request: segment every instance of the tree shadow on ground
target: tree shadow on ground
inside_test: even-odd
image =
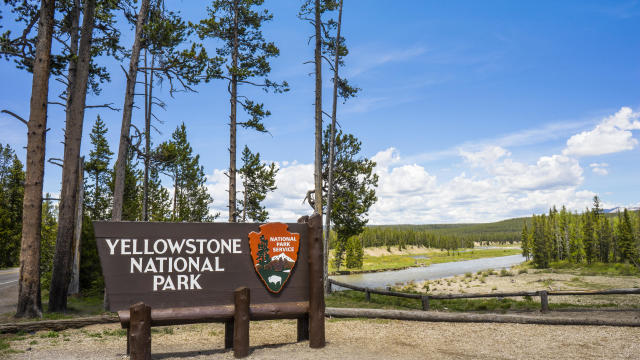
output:
[[[184,358],[189,358],[199,356],[210,356],[223,354],[227,352],[233,352],[233,349],[226,349],[218,348],[220,349],[202,350],[198,350],[182,352],[176,352],[156,353],[152,354],[152,359]],[[268,344],[256,346],[251,346],[249,352],[249,356],[251,356],[255,350],[262,349],[276,349],[288,345],[296,344],[298,342],[287,342],[283,343],[273,344]]]

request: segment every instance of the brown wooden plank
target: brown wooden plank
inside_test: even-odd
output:
[[[248,356],[249,352],[249,336],[250,318],[249,314],[250,302],[250,290],[246,287],[240,287],[234,291],[234,301],[235,305],[234,314],[233,349],[235,358],[242,358]]]
[[[315,214],[309,218],[309,240],[308,253],[309,269],[308,273],[309,289],[309,346],[313,348],[321,348],[325,346],[325,307],[323,277],[323,265],[322,220],[321,215]]]
[[[133,305],[130,309],[130,330],[129,334],[130,350],[130,360],[151,360],[151,307],[141,302]]]

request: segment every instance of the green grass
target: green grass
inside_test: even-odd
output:
[[[3,352],[10,349],[10,344],[8,340],[4,338],[0,338],[0,352]]]
[[[103,294],[97,294],[89,296],[70,296],[67,300],[67,311],[63,313],[55,312],[48,312],[48,293],[45,293],[42,300],[43,306],[43,320],[49,320],[66,319],[84,316],[99,315],[104,313],[103,306]]]
[[[126,329],[122,329],[108,330],[104,329],[102,334],[106,336],[113,336],[122,337],[126,336],[127,332],[127,330]]]
[[[525,311],[536,311],[540,310],[539,297],[529,297],[522,300],[517,300],[509,298],[456,299],[446,300],[438,300],[432,299],[429,303],[431,310],[459,312],[483,311],[490,312]],[[422,310],[422,304],[420,300],[416,299],[409,299],[373,294],[371,294],[371,302],[367,302],[364,293],[355,291],[348,290],[334,293],[328,296],[325,300],[327,307],[349,308],[364,308],[385,309],[408,310]],[[593,305],[580,305],[565,303],[549,303],[550,310],[558,309],[575,308],[591,308],[616,307],[617,305],[612,303]]]
[[[64,313],[52,312],[48,312],[48,292],[45,292],[42,297],[43,311],[43,315],[41,319],[25,318],[14,318],[15,312],[0,314],[0,322],[25,322],[41,320],[51,320],[66,319],[103,314],[108,313],[103,310],[103,294],[96,294],[88,296],[74,296],[68,297],[67,304],[67,309]]]
[[[474,250],[466,252],[456,252],[450,253],[444,252],[432,252],[421,254],[394,254],[379,256],[364,256],[362,269],[345,269],[339,273],[347,273],[370,272],[386,270],[402,269],[410,267],[424,266],[428,266],[432,264],[469,260],[483,258],[504,256],[521,254],[521,249],[482,249],[480,250]],[[330,273],[335,273],[335,268],[330,261],[329,270]],[[423,255],[428,257],[428,259],[416,259],[413,257]]]
[[[588,264],[584,263],[578,264],[565,261],[559,261],[550,263],[550,271],[574,273],[585,276],[593,275],[612,276],[636,276],[640,275],[640,270],[632,264],[612,263],[596,263]]]
[[[50,331],[46,333],[40,335],[41,338],[55,338],[59,337],[59,333],[55,331]]]

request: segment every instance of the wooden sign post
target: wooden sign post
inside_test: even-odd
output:
[[[128,346],[133,360],[150,358],[150,336],[146,341],[147,327],[156,326],[211,322],[225,322],[225,348],[233,347],[235,357],[246,357],[249,352],[249,321],[289,318],[298,319],[298,340],[309,340],[310,347],[319,348],[325,346],[324,319],[324,298],[322,278],[322,221],[319,215],[301,218],[298,223],[272,223],[268,224],[238,223],[197,223],[93,222],[109,303],[109,310],[118,312],[122,326],[128,329]],[[149,320],[139,314],[149,308]]]

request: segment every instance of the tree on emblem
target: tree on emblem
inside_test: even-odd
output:
[[[265,265],[269,263],[270,259],[268,251],[268,240],[265,239],[263,234],[260,237],[260,243],[258,246],[257,259],[259,263],[261,266]]]

